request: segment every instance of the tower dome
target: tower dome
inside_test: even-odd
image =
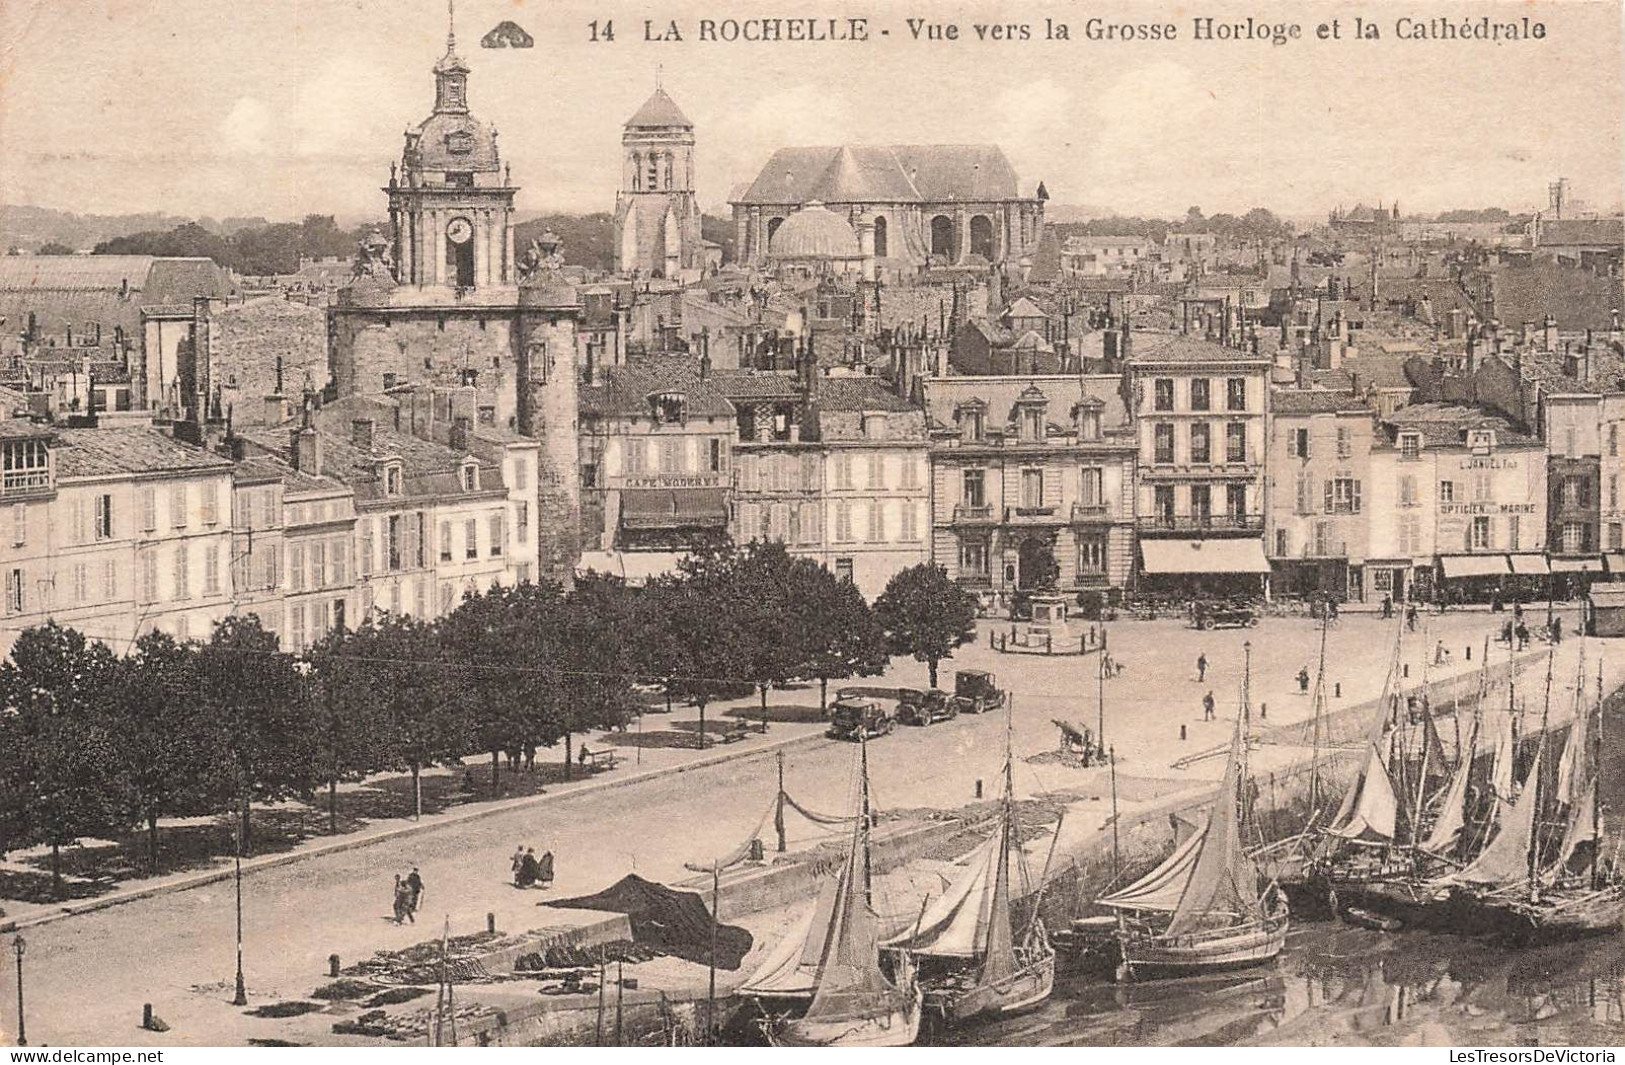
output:
[[[822,203],[814,201],[807,204],[780,224],[769,242],[769,253],[772,258],[783,260],[829,259],[834,260],[861,258],[862,254],[858,236],[846,219],[824,207]]]

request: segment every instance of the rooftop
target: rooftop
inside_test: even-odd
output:
[[[228,473],[232,466],[230,460],[172,439],[156,429],[146,427],[122,428],[62,429],[57,431],[56,465],[59,477],[95,477],[176,472],[207,473]]]

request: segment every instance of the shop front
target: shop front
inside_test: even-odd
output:
[[[1154,595],[1192,599],[1269,597],[1271,568],[1260,540],[1242,538],[1174,539],[1142,539],[1140,543],[1141,563],[1141,591]]]
[[[1503,594],[1513,571],[1505,554],[1442,555],[1438,561],[1438,588],[1436,597],[1439,601],[1452,604],[1489,602],[1499,593]]]
[[[1551,567],[1544,555],[1531,553],[1516,553],[1508,556],[1511,575],[1501,590],[1503,600],[1517,602],[1529,602],[1546,598],[1550,590]]]
[[[1550,562],[1552,587],[1549,594],[1556,600],[1571,601],[1585,598],[1592,583],[1606,580],[1602,558],[1554,558]]]

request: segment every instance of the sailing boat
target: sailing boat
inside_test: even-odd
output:
[[[907,953],[917,960],[926,1004],[939,1010],[949,1024],[964,1023],[976,1018],[1006,1016],[1034,1007],[1049,997],[1054,983],[1055,954],[1038,913],[1038,897],[1034,897],[1032,915],[1017,942],[1011,914],[1011,852],[1020,857],[1013,793],[1013,759],[1007,722],[1003,796],[997,832],[971,854],[966,870],[938,900],[923,909],[915,927],[885,942],[886,949]],[[1032,895],[1030,884],[1023,883],[1024,894]],[[1025,882],[1025,862],[1017,862]]]
[[[1260,891],[1260,873],[1242,844],[1243,790],[1249,780],[1246,767],[1248,706],[1244,680],[1242,711],[1235,728],[1226,771],[1205,824],[1155,869],[1132,884],[1098,901],[1118,912],[1118,935],[1127,977],[1194,974],[1255,965],[1274,959],[1283,948],[1290,922],[1286,897],[1273,882]]]
[[[882,1047],[911,1045],[918,1034],[922,1012],[922,993],[906,956],[893,981],[880,966],[878,919],[870,900],[870,816],[866,744],[860,740],[860,796],[851,845],[837,880],[806,917],[800,937],[790,936],[741,987],[742,994],[791,999],[807,994],[806,1012],[798,1018],[778,1018],[766,1025],[767,1038],[776,1045],[799,1046]]]

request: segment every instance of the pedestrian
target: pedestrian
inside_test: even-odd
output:
[[[1307,694],[1310,681],[1310,674],[1306,666],[1300,668],[1296,678],[1300,690],[1300,694]]]
[[[537,875],[540,885],[544,889],[551,888],[554,878],[554,856],[550,850],[545,852],[537,864]]]
[[[1406,627],[1408,631],[1415,632],[1417,625],[1417,608],[1414,602],[1407,604],[1406,615]]]
[[[511,861],[511,873],[517,885],[520,870],[522,866],[525,853],[525,849],[522,845],[518,845]]]
[[[1509,647],[1512,647],[1514,638],[1513,634],[1514,624],[1513,620],[1508,620],[1503,624],[1500,638],[1500,642],[1505,642]]]
[[[1210,721],[1215,719],[1215,700],[1212,690],[1208,690],[1202,701],[1203,707],[1203,721]]]
[[[1335,623],[1338,619],[1338,605],[1336,599],[1329,599],[1327,604],[1328,616],[1328,622]]]
[[[1554,616],[1549,627],[1551,636],[1551,643],[1556,644],[1561,643],[1562,637],[1562,622],[1560,617]]]
[[[408,919],[415,924],[415,913],[418,908],[424,892],[424,883],[421,877],[418,867],[414,865],[406,881],[409,892]]]
[[[1521,651],[1528,646],[1530,634],[1525,621],[1519,620],[1515,628],[1515,634],[1517,641],[1517,650]]]
[[[1514,603],[1514,620],[1521,622],[1524,616],[1524,611],[1521,599]]]
[[[410,890],[398,872],[394,877],[393,900],[393,921],[398,925],[404,924],[408,916]]]
[[[516,879],[516,888],[527,889],[533,886],[538,878],[538,863],[533,848],[526,847]]]
[[[1393,601],[1391,595],[1385,594],[1382,600],[1381,608],[1383,613],[1381,615],[1384,620],[1391,620],[1393,615]]]
[[[1442,665],[1447,664],[1450,660],[1450,653],[1445,647],[1441,639],[1436,643],[1434,665]]]
[[[1199,653],[1196,665],[1198,672],[1198,679],[1199,683],[1205,683],[1205,676],[1208,666],[1208,661],[1204,653]]]

